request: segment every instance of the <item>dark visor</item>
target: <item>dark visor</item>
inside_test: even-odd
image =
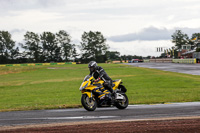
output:
[[[89,67],[90,72],[93,72],[94,71],[94,67]]]

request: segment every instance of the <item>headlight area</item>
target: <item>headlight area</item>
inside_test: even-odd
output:
[[[79,88],[80,91],[84,90],[88,85],[89,81],[85,86]],[[82,86],[82,85],[81,84],[81,86]]]

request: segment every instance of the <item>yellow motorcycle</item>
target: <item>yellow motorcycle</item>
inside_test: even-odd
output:
[[[94,89],[105,90],[103,86],[104,81],[103,80],[97,81],[99,82],[94,82],[94,77],[89,75],[87,75],[84,79],[79,89],[82,93],[81,102],[84,108],[89,111],[93,111],[98,107],[106,107],[115,106],[119,109],[123,109],[127,108],[127,107],[129,103],[127,95],[125,94],[127,90],[126,89],[122,84],[122,83],[121,79],[115,80],[113,82],[113,86],[112,86],[115,93],[114,94],[116,95],[111,96],[108,100],[106,97],[103,101],[98,98],[98,96],[94,95],[93,92]],[[103,91],[108,94],[109,92],[107,91]]]

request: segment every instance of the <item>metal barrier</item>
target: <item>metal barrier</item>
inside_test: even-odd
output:
[[[158,58],[154,59],[150,59],[149,61],[153,63],[172,63],[172,58]]]
[[[144,62],[152,62],[165,63],[171,63],[169,62],[176,63],[180,63],[193,64],[198,63],[196,59],[196,58],[192,59],[170,59],[172,60],[168,59],[156,59],[144,60]]]
[[[194,59],[173,59],[172,62],[175,63],[181,63],[192,64],[196,63],[196,58]]]

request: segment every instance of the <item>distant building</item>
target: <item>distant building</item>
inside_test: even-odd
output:
[[[195,43],[193,45],[189,44],[186,44],[182,45],[182,46],[178,53],[178,57],[181,58],[195,58],[200,59],[200,52],[196,52],[196,49],[199,48],[200,48],[200,38],[197,39],[196,37],[195,39],[191,40]]]

